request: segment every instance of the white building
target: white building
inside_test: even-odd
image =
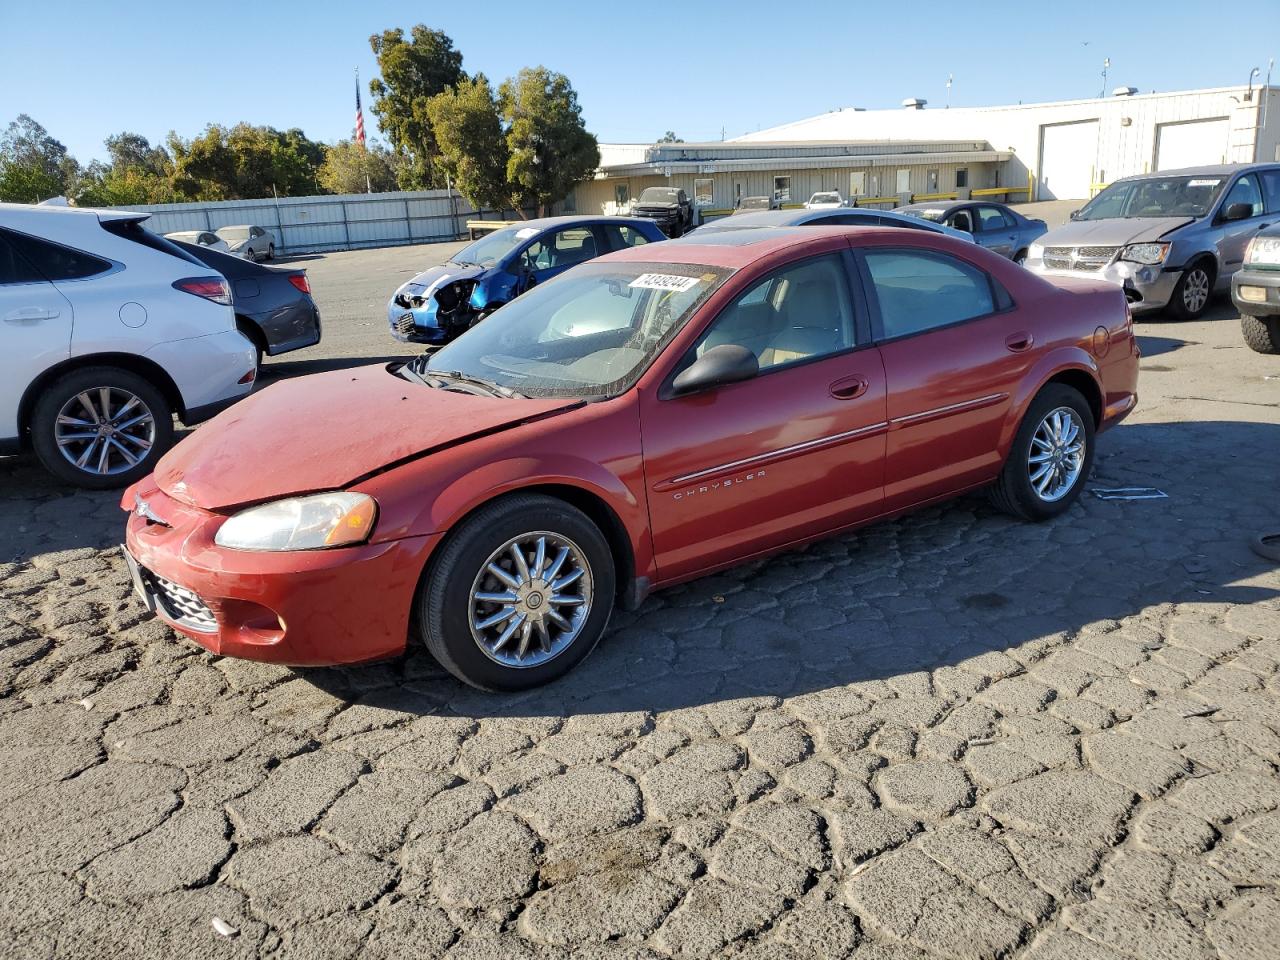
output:
[[[916,99],[895,110],[841,109],[713,144],[602,144],[602,163],[596,179],[578,187],[573,203],[579,212],[616,212],[648,185],[682,186],[705,209],[731,209],[742,196],[771,195],[785,203],[802,203],[813,191],[837,189],[845,195],[891,203],[906,196],[963,195],[976,190],[1014,200],[1085,199],[1114,179],[1138,173],[1209,163],[1280,160],[1280,87],[1241,86],[1145,95],[1126,87],[1107,98],[972,108],[933,109]]]

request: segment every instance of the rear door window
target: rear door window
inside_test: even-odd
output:
[[[5,231],[0,231],[0,285],[7,284],[18,284],[38,282],[45,282],[46,278],[24,257],[7,241]]]
[[[993,313],[996,306],[992,283],[986,273],[955,257],[931,251],[909,250],[874,250],[865,253],[865,261],[879,308],[882,339],[892,339],[924,332]]]
[[[982,231],[998,231],[1006,229],[1012,225],[1002,210],[992,206],[979,206],[977,210]]]
[[[1280,169],[1263,170],[1260,174],[1268,211],[1272,213],[1280,213]]]
[[[111,262],[87,253],[13,231],[0,231],[11,246],[26,261],[38,271],[42,278],[52,281],[59,281],[83,279],[104,273],[112,268]]]

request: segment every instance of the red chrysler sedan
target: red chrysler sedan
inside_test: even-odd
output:
[[[1026,520],[1046,520],[1069,508],[1089,475],[1096,433],[1120,421],[1135,407],[1138,354],[1122,290],[1083,280],[1046,280],[980,247],[922,231],[835,227],[742,230],[637,247],[600,258],[533,289],[441,350],[410,362],[314,375],[272,385],[199,428],[126,493],[127,555],[140,595],[167,622],[214,653],[298,665],[341,664],[395,656],[417,637],[456,677],[484,689],[513,690],[545,683],[574,667],[599,641],[616,603],[632,608],[650,591],[982,486],[999,506]]]

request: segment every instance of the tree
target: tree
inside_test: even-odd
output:
[[[229,128],[211,123],[200,136],[188,141],[171,132],[168,139],[168,148],[174,159],[174,186],[181,193],[202,200],[259,199],[277,194],[283,196],[310,195],[320,190],[315,176],[324,156],[325,146],[308,140],[300,129],[282,132],[270,127],[241,123]]]
[[[596,138],[585,130],[575,92],[565,75],[540,67],[522,69],[515,78],[504,81],[499,91],[500,114],[507,127],[507,142],[510,154],[507,166],[507,179],[512,183],[514,195],[524,204],[536,205],[541,215],[555,201],[563,198],[579,182],[587,178],[598,168],[600,159]]]
[[[22,114],[9,124],[0,140],[0,201],[19,202],[32,202],[64,194],[67,189],[68,180],[78,175],[78,165],[68,154],[64,145],[49,135],[46,129],[28,115]]]
[[[328,148],[325,159],[317,174],[318,181],[325,191],[336,194],[365,193],[370,186],[375,193],[397,190],[397,157],[381,145],[371,144],[367,149],[354,140],[343,140]]]
[[[436,166],[439,149],[427,106],[430,99],[455,86],[467,77],[462,68],[462,56],[445,33],[420,24],[412,28],[409,41],[399,27],[370,36],[370,45],[377,59],[381,76],[371,81],[369,87],[373,99],[371,110],[377,116],[380,127],[395,149],[408,157],[412,163],[401,182],[405,188],[421,188],[444,185]]]
[[[452,183],[474,208],[504,209],[512,204],[512,188],[507,175],[510,153],[494,93],[486,77],[481,73],[472,80],[463,79],[453,89],[437,95],[429,100],[427,110],[440,150],[439,166],[452,177]]]
[[[661,139],[656,142],[661,143],[684,143],[685,141],[676,135],[674,131],[668,130]]]

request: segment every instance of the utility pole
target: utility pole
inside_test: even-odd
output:
[[[1102,89],[1099,95],[1099,98],[1105,98],[1106,92],[1108,72],[1111,65],[1109,57],[1104,59],[1102,74]]]
[[[946,102],[945,109],[949,109],[950,99],[953,82],[953,75],[949,73],[946,83]]]

